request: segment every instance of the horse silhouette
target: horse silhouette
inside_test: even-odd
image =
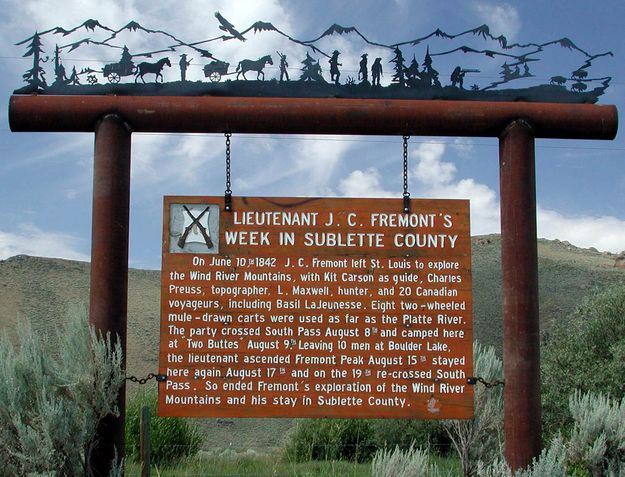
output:
[[[159,75],[163,83],[164,79],[161,71],[165,65],[171,67],[170,61],[168,57],[161,59],[155,63],[143,62],[138,65],[135,80],[135,84],[140,77],[143,83],[146,83],[143,77],[146,74],[155,74],[155,82],[158,82]]]
[[[267,55],[257,60],[253,60],[245,59],[240,61],[236,69],[237,75],[236,77],[237,81],[242,73],[244,79],[247,80],[245,73],[248,71],[257,71],[257,79],[261,79],[260,78],[261,73],[264,81],[265,77],[263,69],[267,64],[273,65],[272,59],[270,55]]]

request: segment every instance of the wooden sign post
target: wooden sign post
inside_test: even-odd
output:
[[[411,213],[402,213],[402,199],[304,199],[234,198],[232,212],[223,211],[223,197],[166,197],[164,206],[160,370],[169,379],[159,384],[159,414],[168,416],[223,417],[309,417],[470,418],[473,414],[473,391],[466,379],[472,375],[472,332],[471,267],[468,201],[436,200],[411,200]]]
[[[292,98],[181,97],[150,97],[13,95],[10,100],[9,121],[12,131],[37,132],[95,132],[96,151],[95,155],[92,271],[90,320],[99,331],[117,333],[122,339],[122,352],[126,352],[124,337],[126,333],[128,202],[130,171],[119,158],[130,157],[130,134],[136,132],[207,133],[328,134],[497,137],[500,145],[502,264],[504,279],[504,301],[502,315],[504,326],[504,410],[505,454],[507,463],[514,469],[525,468],[540,454],[540,391],[535,210],[534,144],[535,138],[613,139],[619,127],[616,106],[605,105],[504,102],[367,100]],[[124,454],[124,392],[118,395],[119,415],[98,425],[96,446],[90,469],[95,475],[107,475],[114,457]],[[113,242],[94,240],[102,230],[116,236]],[[97,162],[117,164],[119,168],[98,167]],[[112,182],[120,185],[117,189],[110,186]]]

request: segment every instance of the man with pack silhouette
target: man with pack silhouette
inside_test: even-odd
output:
[[[365,53],[361,56],[361,60],[359,64],[360,67],[358,75],[358,79],[363,81],[363,83],[368,82],[368,70],[367,53]]]

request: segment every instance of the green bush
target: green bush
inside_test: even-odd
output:
[[[584,392],[590,391],[609,395],[613,398],[619,399],[625,397],[625,287],[621,285],[607,289],[584,301],[572,318],[554,329],[545,341],[542,351],[541,365],[543,389],[542,394],[544,431],[547,437],[555,435],[562,429],[567,434],[573,426],[573,421],[567,406],[569,396],[577,390]]]
[[[363,462],[370,459],[375,449],[373,429],[369,421],[360,419],[312,419],[299,421],[287,445],[286,456],[290,461],[301,462],[316,460],[341,460],[357,462]]]
[[[444,427],[440,421],[434,420],[396,419],[379,419],[371,422],[375,433],[375,440],[377,448],[391,450],[398,448],[403,451],[408,451],[413,447],[420,449],[426,449],[439,455],[444,456],[449,454],[451,450],[451,442]]]
[[[200,448],[202,437],[195,427],[183,418],[157,417],[157,396],[155,391],[137,393],[129,402],[126,409],[126,425],[125,429],[126,447],[126,455],[134,459],[138,459],[140,450],[140,421],[141,409],[146,405],[150,410],[150,427],[151,459],[153,464],[168,464],[176,462],[182,458],[196,454]]]

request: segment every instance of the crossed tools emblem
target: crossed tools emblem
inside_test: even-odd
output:
[[[187,207],[186,205],[183,205],[183,209],[188,215],[192,221],[184,230],[177,243],[180,248],[184,248],[187,239],[194,226],[198,229],[202,236],[206,244],[209,249],[213,247],[213,243],[210,236],[210,232],[199,222],[205,214],[211,215],[209,211],[210,207],[211,206],[207,206],[196,218],[193,214]],[[207,224],[208,222],[208,215],[207,217]]]

